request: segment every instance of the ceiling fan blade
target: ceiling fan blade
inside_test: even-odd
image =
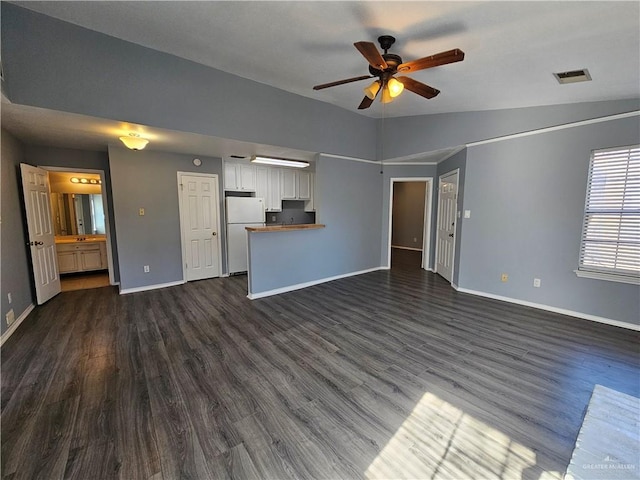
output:
[[[401,76],[396,79],[403,84],[406,89],[423,97],[430,99],[438,95],[440,91],[436,89],[425,84],[408,77],[403,77]]]
[[[424,69],[461,61],[464,59],[464,52],[458,49],[454,49],[449,51],[439,53],[431,56],[408,62],[399,65],[396,71],[405,73],[409,72],[413,72]]]
[[[369,108],[372,104],[374,100],[366,96],[365,96],[362,101],[358,107],[358,109],[365,109]]]
[[[365,75],[363,76],[355,77],[328,83],[319,85],[313,87],[314,90],[319,90],[348,83],[349,83],[366,79],[373,78],[373,76],[369,75]]]
[[[386,62],[378,50],[374,43],[361,41],[353,44],[358,50],[362,54],[372,67],[379,70],[383,70],[389,67]]]

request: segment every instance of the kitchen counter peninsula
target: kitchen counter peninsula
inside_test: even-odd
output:
[[[256,233],[267,232],[277,232],[305,230],[318,229],[326,228],[324,224],[276,224],[272,225],[268,225],[261,227],[245,227],[247,231]]]

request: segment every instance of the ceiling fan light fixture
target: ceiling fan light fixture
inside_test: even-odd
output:
[[[129,133],[129,136],[123,136],[119,138],[126,147],[132,150],[140,150],[144,149],[149,142],[147,139],[141,138],[139,134],[135,133]]]
[[[380,82],[381,81],[377,80],[373,82],[370,85],[364,89],[365,96],[372,100],[375,99],[375,98],[377,94],[380,89]]]
[[[404,86],[401,82],[394,78],[390,78],[387,84],[387,88],[391,97],[394,98],[398,96],[403,92]]]
[[[381,103],[386,104],[392,102],[394,98],[393,97],[390,92],[388,88],[385,87],[382,91],[381,102]]]

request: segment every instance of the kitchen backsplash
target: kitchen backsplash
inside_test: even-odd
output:
[[[266,212],[266,224],[310,224],[315,223],[315,212],[304,212],[304,201],[282,200],[282,212]]]

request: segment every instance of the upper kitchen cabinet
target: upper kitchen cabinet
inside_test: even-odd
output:
[[[289,169],[281,169],[281,183],[282,200],[310,200],[312,192],[312,185],[311,187],[312,178],[311,174],[312,173]]]
[[[235,191],[256,192],[257,176],[256,167],[253,165],[248,165],[239,163],[225,162],[224,169],[224,190]]]
[[[280,173],[279,169],[260,166],[256,166],[256,197],[263,198],[265,206],[265,210],[269,212],[276,212],[282,210],[282,204],[280,194]]]

